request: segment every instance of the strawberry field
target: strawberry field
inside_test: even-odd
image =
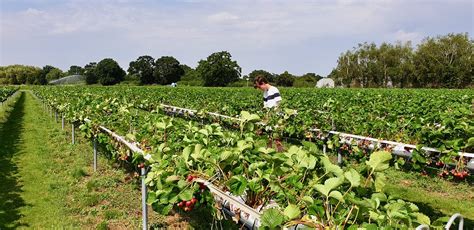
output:
[[[15,87],[0,87],[0,102],[3,102],[4,101],[15,92],[19,88]]]
[[[470,153],[474,152],[473,90],[397,90],[367,89],[281,89],[283,103],[278,110],[263,110],[261,93],[253,89],[209,88],[125,87],[33,87],[33,93],[67,121],[77,126],[85,137],[97,141],[109,157],[136,170],[143,168],[147,169],[146,183],[149,190],[146,202],[156,211],[166,215],[173,210],[185,212],[200,208],[211,209],[217,219],[223,218],[221,210],[230,210],[237,221],[251,223],[250,227],[275,228],[302,225],[320,229],[328,228],[413,228],[423,224],[440,227],[444,221],[431,219],[413,203],[392,197],[385,193],[386,171],[390,166],[426,174],[435,174],[448,180],[472,183]],[[133,151],[101,130],[101,126],[112,130],[140,148],[141,152]],[[222,191],[244,205],[240,209],[219,200],[214,189]],[[388,141],[406,144],[402,149],[408,156],[391,154],[397,148]],[[367,139],[348,138],[333,132],[335,131],[362,136]],[[170,109],[166,105],[188,108],[193,110]],[[385,142],[375,142],[368,138],[389,140]],[[334,159],[337,154],[340,158],[338,165]],[[436,151],[428,151],[422,147],[429,147]]]

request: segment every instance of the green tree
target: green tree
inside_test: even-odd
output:
[[[67,72],[66,75],[83,75],[84,71],[84,69],[80,66],[72,65]]]
[[[364,43],[360,44],[355,48],[340,55],[336,68],[331,72],[330,77],[334,79],[336,85],[341,85],[347,87],[386,87],[390,85],[397,87],[429,87],[436,88],[440,87],[455,88],[471,87],[473,83],[474,69],[474,44],[473,40],[469,40],[468,33],[464,34],[449,34],[445,36],[439,36],[435,38],[425,38],[414,52],[410,42],[393,44],[383,43],[378,47],[373,43]]]
[[[85,65],[84,68],[84,73],[83,73],[85,77],[86,84],[94,84],[98,83],[98,78],[96,72],[97,63],[95,62],[90,62],[90,63]]]
[[[201,77],[198,72],[194,69],[184,64],[180,66],[182,67],[184,71],[184,75],[181,77],[180,84],[194,86],[201,86],[203,85],[203,81]]]
[[[174,82],[178,82],[181,78],[181,76],[185,73],[183,69],[178,60],[171,56],[163,56],[156,60],[155,64],[155,68],[153,73],[155,80],[156,83],[164,85],[170,84]]]
[[[263,70],[254,70],[248,75],[249,81],[253,83],[254,79],[258,76],[264,76],[269,82],[274,83],[276,78],[275,75],[267,71]]]
[[[128,72],[130,75],[134,75],[138,79],[139,79],[140,84],[151,84],[155,83],[155,80],[153,74],[155,66],[155,61],[153,57],[147,55],[138,57],[136,61],[132,61],[129,65]]]
[[[427,38],[419,45],[414,57],[415,72],[414,85],[418,87],[429,87],[436,88],[440,87],[455,88],[462,88],[467,87],[473,84],[474,70],[474,41],[469,39],[467,32],[466,34],[449,34],[445,36],[439,36],[435,38]]]
[[[49,82],[53,80],[59,79],[65,76],[65,75],[62,70],[58,69],[59,68],[55,68],[51,70],[47,73],[49,74],[46,74],[46,78],[48,81]]]
[[[231,54],[226,51],[222,51],[211,54],[206,60],[200,60],[197,68],[196,69],[200,75],[204,82],[204,86],[225,86],[232,82],[234,82],[238,80],[241,74],[241,67],[237,63],[231,59]]]
[[[48,82],[48,80],[46,78],[47,74],[52,70],[57,68],[56,67],[49,65],[47,65],[43,67],[40,72],[37,79],[35,80],[34,84],[42,85],[46,85]]]
[[[95,72],[97,76],[98,80],[99,83],[103,85],[113,85],[118,83],[121,82],[126,74],[124,70],[120,67],[116,61],[110,58],[107,58],[102,60],[96,65]]]
[[[316,84],[318,80],[319,80],[323,77],[319,75],[317,75],[314,73],[307,73],[299,77],[295,77],[295,79],[293,85],[295,87],[315,87]]]
[[[289,87],[293,86],[294,80],[295,82],[295,77],[287,71],[285,71],[285,72],[277,76],[275,81],[276,85],[280,86],[284,86]]]
[[[34,84],[35,82],[39,77],[41,73],[41,69],[37,67],[33,66],[19,65],[11,65],[9,66],[0,66],[0,84]]]

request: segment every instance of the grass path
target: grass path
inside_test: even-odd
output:
[[[54,183],[61,180],[61,176],[55,172],[55,162],[51,160],[56,151],[49,143],[49,139],[53,125],[43,112],[40,107],[29,94],[23,92],[7,117],[5,122],[0,125],[0,173],[0,201],[0,229],[5,229],[23,227],[33,228],[63,226],[72,224],[72,220],[65,218],[66,209],[61,194],[64,190],[55,187]]]

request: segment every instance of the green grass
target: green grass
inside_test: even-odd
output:
[[[39,106],[33,103],[31,96],[22,93],[17,102],[11,110],[3,114],[5,121],[0,124],[0,167],[0,198],[2,202],[0,206],[0,229],[27,228],[50,228],[54,226],[69,226],[73,224],[73,220],[67,217],[63,198],[66,191],[64,187],[54,185],[60,180],[55,163],[50,157],[57,152],[48,144],[49,130],[42,127],[49,122],[46,117],[37,115],[34,111],[40,111]]]
[[[440,217],[446,216],[450,216],[456,213],[460,213],[465,219],[465,224],[474,229],[474,187],[470,184],[466,182],[457,183],[434,177],[423,176],[419,173],[413,172],[405,172],[391,168],[387,170],[387,177],[386,192],[394,196],[416,203],[420,210],[429,216],[433,221]]]

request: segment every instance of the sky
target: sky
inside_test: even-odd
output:
[[[200,60],[205,59],[213,52],[228,51],[242,68],[242,75],[247,74],[256,69],[261,69],[278,74],[287,71],[298,76],[308,72],[326,76],[337,66],[337,59],[341,54],[363,42],[390,43],[411,41],[414,47],[427,37],[434,37],[451,33],[469,33],[469,37],[473,38],[474,4],[471,0],[257,0],[120,0],[0,0],[0,43],[0,66],[18,64],[38,66],[52,65],[67,71],[71,65],[83,66],[90,62],[98,62],[105,58],[114,58],[125,71],[131,62],[143,55],[150,55],[156,59],[162,56],[173,56],[181,63],[195,68]]]

